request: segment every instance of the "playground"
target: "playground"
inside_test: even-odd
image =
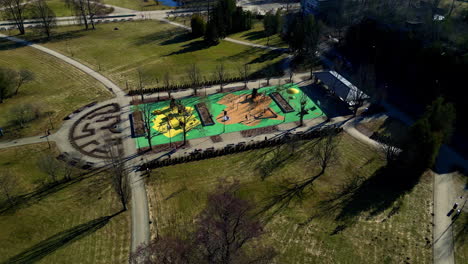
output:
[[[185,127],[187,140],[264,127],[278,125],[282,123],[299,121],[301,108],[305,110],[303,118],[305,120],[320,117],[324,115],[321,109],[295,84],[284,85],[225,93],[219,93],[206,96],[191,97],[178,100],[171,100],[153,103],[149,103],[152,117],[151,131],[152,145],[157,145],[183,141]],[[148,139],[144,136],[136,137],[137,148],[148,147]],[[141,105],[134,108],[138,109]]]

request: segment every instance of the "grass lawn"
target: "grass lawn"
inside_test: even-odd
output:
[[[38,119],[28,124],[26,128],[17,130],[9,125],[13,118],[8,111],[16,105],[29,103],[38,105],[43,113],[52,112],[51,120],[56,130],[62,122],[63,118],[78,108],[92,101],[100,101],[112,97],[111,93],[93,78],[76,69],[72,66],[33,48],[27,47],[18,47],[11,42],[1,39],[0,42],[0,67],[12,68],[16,70],[21,69],[27,69],[31,71],[35,74],[35,80],[24,85],[16,96],[5,100],[0,106],[0,127],[5,128],[5,132],[10,132],[4,138],[22,137],[42,134],[50,127],[48,118],[45,113]]]
[[[18,195],[30,194],[14,207],[6,210],[4,206],[0,208],[0,262],[8,262],[23,256],[21,263],[31,263],[35,261],[42,263],[122,263],[126,262],[129,252],[130,232],[130,216],[129,212],[119,214],[109,219],[104,217],[114,214],[120,210],[120,205],[118,199],[112,190],[108,181],[104,179],[102,174],[86,177],[76,178],[70,182],[43,189],[48,191],[40,192],[42,185],[49,177],[38,170],[36,164],[38,157],[49,151],[47,144],[33,145],[0,150],[0,170],[9,169],[16,178],[18,183],[14,193]],[[6,198],[0,193],[0,205]]]
[[[269,42],[264,33],[264,28],[262,20],[254,20],[252,29],[248,31],[241,32],[230,35],[229,37],[238,40],[240,40],[262,45],[267,45],[276,47],[287,48],[288,44],[282,40],[279,34],[274,35],[270,37]]]
[[[358,190],[363,180],[370,177],[385,164],[381,157],[372,149],[344,133],[339,135],[339,161],[314,183],[313,187],[301,203],[294,203],[270,218],[266,226],[266,233],[259,243],[274,246],[279,254],[274,263],[432,263],[432,251],[426,239],[432,239],[431,213],[432,191],[432,181],[430,175],[424,175],[419,183],[408,193],[399,197],[388,206],[379,211],[373,207],[363,210],[346,220],[339,218],[339,214],[345,214],[358,209],[351,207],[347,195],[339,196],[344,186],[351,186],[353,182],[358,184]],[[152,177],[148,181],[153,223],[153,235],[183,234],[193,226],[194,218],[204,206],[207,194],[215,188],[220,177],[230,180],[239,180],[242,185],[240,195],[244,198],[255,202],[260,209],[264,201],[278,191],[278,185],[286,180],[296,181],[315,174],[318,170],[317,165],[310,161],[311,155],[308,150],[313,143],[309,141],[304,143],[297,152],[283,163],[269,176],[262,181],[260,170],[269,159],[286,152],[290,146],[285,146],[277,151],[271,149],[255,150],[232,155],[156,169],[152,171]],[[352,181],[358,176],[363,177],[361,181]],[[373,206],[378,207],[379,201],[373,201]],[[338,196],[338,203],[331,201]],[[269,213],[261,215],[268,219]]]
[[[165,0],[159,1],[159,3],[153,0],[147,0],[146,2],[143,0],[102,0],[103,3],[116,6],[130,9],[135,10],[143,11],[160,10],[169,9],[174,8],[163,4]]]
[[[299,121],[299,115],[302,92],[296,85],[285,85],[282,90],[277,90],[276,87],[265,87],[258,90],[258,92],[265,95],[266,101],[270,103],[255,108],[256,104],[244,99],[252,94],[252,90],[244,90],[231,93],[214,94],[205,98],[201,97],[192,97],[180,100],[183,106],[193,109],[192,117],[188,120],[194,122],[189,127],[187,135],[187,140],[203,137],[218,135],[225,133],[240,131],[269,126],[277,125],[287,122]],[[154,116],[152,129],[152,144],[155,145],[179,141],[183,141],[183,130],[180,126],[175,113],[169,109],[170,101],[168,101],[148,104]],[[283,113],[277,103],[270,99],[268,95],[276,91],[280,92],[282,95],[295,110],[289,113]],[[210,113],[213,117],[214,125],[202,126],[200,114],[195,109],[195,105],[199,103],[205,103]],[[304,115],[304,120],[320,117],[324,115],[321,109],[308,97],[304,108],[310,112]],[[148,147],[148,142],[146,137],[136,138],[137,148]],[[232,121],[224,125],[222,119],[224,110],[227,110],[228,115]],[[167,129],[168,117],[172,117],[170,131]],[[294,95],[288,94],[288,89],[299,92]],[[249,120],[245,120],[244,116],[250,113],[253,115]],[[268,111],[263,110],[268,107]],[[254,109],[250,112],[251,107]]]
[[[145,88],[156,84],[156,79],[162,84],[162,78],[165,72],[169,72],[173,81],[179,83],[188,82],[188,78],[185,72],[190,64],[197,63],[202,75],[208,79],[212,79],[213,71],[219,63],[224,62],[226,68],[230,75],[239,76],[238,68],[245,63],[249,63],[252,73],[271,64],[279,62],[285,55],[279,53],[245,46],[223,41],[217,46],[207,47],[202,39],[194,39],[184,30],[165,23],[153,21],[141,21],[139,22],[115,23],[98,25],[96,30],[84,31],[77,27],[58,27],[59,34],[56,39],[42,44],[74,58],[101,72],[109,77],[121,87],[125,88],[128,80],[129,89],[137,88],[138,73],[137,69],[141,70]],[[36,39],[35,35],[27,35],[28,39]]]

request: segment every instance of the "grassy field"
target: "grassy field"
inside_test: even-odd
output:
[[[269,42],[264,33],[264,28],[262,20],[254,20],[253,27],[251,30],[237,33],[231,35],[228,37],[235,39],[250,42],[257,44],[263,45],[267,45],[276,47],[287,48],[288,44],[282,40],[280,36],[277,34],[270,37]]]
[[[359,191],[346,192],[354,188],[361,189],[365,180],[370,178],[385,165],[380,156],[373,150],[345,134],[340,134],[339,161],[315,182],[312,189],[301,202],[292,204],[274,216],[267,212],[261,215],[267,219],[266,232],[260,243],[273,246],[280,253],[274,263],[432,263],[432,249],[427,246],[432,238],[431,214],[432,190],[431,175],[424,175],[419,183],[408,193],[390,201],[386,204],[375,197],[360,200],[356,195]],[[281,165],[268,177],[262,180],[260,170],[268,160],[278,153],[285,153],[290,146],[286,146],[278,151],[270,149],[258,150],[206,160],[161,168],[152,171],[152,177],[149,181],[149,192],[154,223],[153,234],[183,234],[193,226],[194,218],[203,207],[208,193],[216,187],[219,178],[225,178],[230,181],[239,180],[242,185],[240,193],[243,198],[253,201],[257,204],[257,208],[261,209],[265,201],[279,190],[278,185],[286,180],[295,181],[315,174],[319,168],[310,160],[311,155],[308,150],[312,142],[304,142],[300,150]],[[379,199],[385,199],[387,193],[381,193]]]
[[[193,39],[186,31],[164,23],[153,21],[143,21],[143,22],[100,24],[95,31],[84,31],[76,27],[60,27],[56,39],[42,44],[74,58],[101,72],[125,89],[128,80],[129,89],[137,88],[138,70],[140,68],[143,78],[143,84],[147,87],[155,85],[157,79],[161,83],[164,72],[169,72],[173,82],[187,82],[186,70],[190,64],[197,63],[202,75],[208,79],[212,79],[213,71],[219,63],[224,62],[229,74],[239,76],[238,68],[245,63],[249,63],[252,72],[262,69],[268,65],[279,62],[285,56],[279,53],[263,50],[223,41],[217,46],[207,47],[202,39]],[[35,35],[27,35],[28,39],[35,39]]]
[[[129,253],[130,231],[130,221],[128,211],[108,218],[120,210],[120,205],[109,184],[102,174],[87,177],[77,178],[67,183],[63,183],[52,187],[40,189],[49,177],[38,170],[36,164],[38,158],[49,151],[46,143],[0,150],[0,170],[10,170],[18,181],[15,191],[15,195],[25,195],[23,199],[18,199],[17,205],[11,209],[0,208],[0,259],[0,263],[21,259],[23,263],[31,263],[35,261],[42,263],[125,263]],[[0,195],[0,204],[6,198]]]
[[[172,7],[164,5],[164,4],[160,2],[158,4],[156,1],[152,0],[145,1],[141,0],[102,0],[103,3],[116,6],[130,9],[134,10],[145,11],[158,10],[171,9]]]
[[[17,70],[22,69],[27,69],[31,71],[35,74],[35,80],[26,84],[22,87],[17,95],[0,104],[0,127],[5,128],[6,138],[22,137],[42,134],[50,127],[48,116],[43,113],[51,112],[51,120],[56,130],[61,123],[63,118],[78,108],[90,102],[103,100],[112,97],[111,93],[106,90],[104,86],[91,77],[76,69],[72,66],[33,48],[27,47],[17,47],[11,42],[4,40],[0,40],[0,67],[5,67]],[[39,106],[43,114],[39,119],[28,124],[26,128],[18,130],[9,126],[13,117],[10,115],[9,110],[16,105],[27,103],[35,104]]]

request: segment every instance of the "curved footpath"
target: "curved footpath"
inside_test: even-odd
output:
[[[132,233],[131,248],[133,252],[140,244],[148,243],[150,239],[149,225],[148,204],[144,181],[142,181],[140,173],[134,169],[138,164],[137,158],[129,158],[125,167],[130,168],[129,179],[131,186],[131,203]],[[94,78],[115,94],[117,98],[104,102],[114,101],[118,102],[122,108],[122,113],[130,113],[129,98],[125,97],[126,93],[119,87],[111,81],[102,75],[88,67],[64,55],[50,49],[44,47],[21,39],[0,34],[1,37],[20,44],[34,48],[51,55],[67,63],[88,74]],[[136,152],[136,148],[131,137],[130,126],[128,116],[123,116],[122,122],[128,122],[127,128],[123,132],[123,146],[126,157],[135,157]],[[44,142],[48,139],[40,136],[15,140],[14,141],[0,144],[0,148],[2,148],[35,143]],[[49,140],[65,142],[68,141],[68,130],[62,127],[59,132],[50,136]],[[79,114],[84,114],[104,103],[99,104],[84,111]],[[68,125],[77,120],[77,115],[67,122]],[[59,148],[62,144],[58,144]]]

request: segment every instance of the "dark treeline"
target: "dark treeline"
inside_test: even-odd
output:
[[[192,31],[196,37],[203,35],[205,40],[206,41],[211,44],[215,44],[219,43],[219,40],[224,38],[230,34],[247,30],[252,29],[252,13],[249,11],[245,11],[240,7],[236,7],[236,0],[219,0],[213,5],[208,7],[208,18],[206,23],[202,20],[200,16],[196,15],[192,16]]]
[[[374,67],[377,81],[377,93],[386,94],[387,100],[413,115],[419,115],[424,108],[440,96],[454,104],[458,116],[468,116],[468,106],[463,102],[468,95],[466,87],[466,74],[468,70],[468,54],[467,47],[449,47],[441,42],[435,41],[429,42],[419,37],[411,32],[381,24],[371,19],[366,19],[360,23],[350,27],[339,49],[352,63],[355,69],[362,65]],[[461,125],[462,119],[459,119],[457,128],[459,133],[466,133],[468,130]]]

